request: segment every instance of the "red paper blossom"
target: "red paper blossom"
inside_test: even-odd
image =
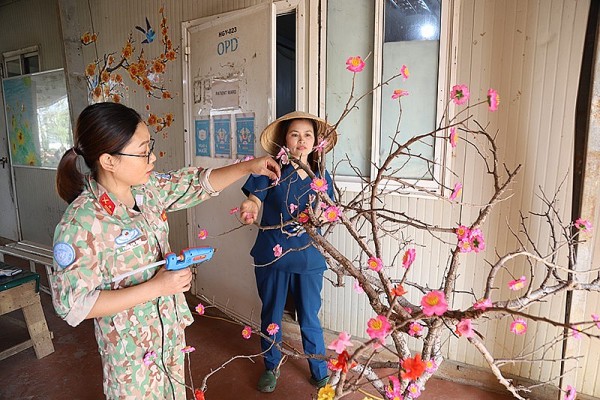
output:
[[[328,362],[328,368],[333,371],[341,371],[347,373],[349,369],[354,367],[356,364],[356,362],[352,362],[349,366],[347,361],[351,358],[348,352],[344,350],[341,354],[338,355],[337,359],[330,359]]]
[[[414,358],[408,358],[402,361],[402,369],[404,370],[401,374],[402,379],[408,380],[410,381],[415,380],[422,376],[425,371],[426,367],[426,363],[421,359],[421,355],[417,354]]]
[[[197,400],[205,400],[204,392],[199,389],[195,389],[194,394],[194,399]]]

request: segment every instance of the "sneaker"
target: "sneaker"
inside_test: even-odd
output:
[[[276,387],[277,379],[280,374],[280,370],[266,370],[259,379],[257,387],[259,391],[265,393],[269,393],[274,391]]]
[[[325,376],[325,377],[319,380],[318,380],[311,376],[311,377],[309,380],[311,384],[312,385],[318,388],[322,388],[323,387],[327,384],[329,380],[329,376]]]

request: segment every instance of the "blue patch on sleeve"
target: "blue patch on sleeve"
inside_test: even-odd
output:
[[[75,251],[73,247],[69,244],[65,242],[59,242],[54,245],[53,250],[53,255],[56,262],[61,268],[65,268],[72,264],[75,260]]]

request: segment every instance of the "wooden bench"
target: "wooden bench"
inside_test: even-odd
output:
[[[37,273],[36,264],[44,265],[46,274],[50,274],[53,263],[53,253],[52,248],[48,246],[27,241],[9,243],[3,246],[0,246],[0,262],[4,262],[4,254],[27,260],[29,261],[30,270],[35,273]],[[51,295],[49,287],[42,282],[39,284],[40,290]],[[47,282],[47,278],[43,281]]]
[[[42,358],[54,352],[54,347],[52,341],[52,335],[48,328],[41,304],[39,292],[39,274],[28,271],[23,271],[11,277],[0,277],[0,316],[20,309],[23,312],[25,323],[29,333],[30,339],[4,350],[0,352],[0,361],[28,348],[33,347],[37,358]],[[0,262],[0,269],[11,268],[7,264]]]

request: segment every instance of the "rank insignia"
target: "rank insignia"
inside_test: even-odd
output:
[[[100,202],[103,208],[111,215],[113,215],[115,209],[115,205],[113,201],[112,201],[107,193],[104,193],[99,199]]]

